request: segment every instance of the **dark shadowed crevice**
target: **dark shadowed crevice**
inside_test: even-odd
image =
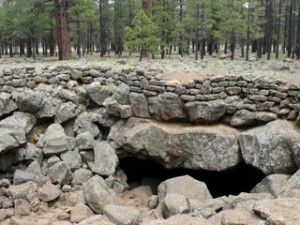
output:
[[[228,171],[222,172],[198,171],[191,170],[179,168],[180,169],[167,169],[159,163],[151,160],[146,160],[134,158],[124,158],[120,160],[120,166],[128,176],[128,184],[137,183],[141,184],[146,182],[150,180],[154,180],[154,185],[157,185],[158,183],[170,178],[187,174],[191,176],[200,181],[205,182],[209,190],[214,197],[226,196],[231,195],[237,195],[242,192],[250,192],[253,187],[262,180],[265,176],[263,173],[256,169],[243,163]]]

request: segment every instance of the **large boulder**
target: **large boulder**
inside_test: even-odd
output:
[[[242,156],[246,163],[259,169],[266,174],[285,173],[289,174],[295,172],[300,166],[300,129],[295,126],[292,122],[281,120],[277,120],[267,124],[267,125],[251,129],[240,134],[239,141],[242,153]]]
[[[125,155],[129,153],[140,154],[146,154],[150,157],[164,163],[168,167],[172,168],[181,167],[193,169],[202,169],[214,171],[222,171],[235,166],[240,162],[240,156],[238,142],[238,135],[236,130],[221,125],[212,127],[194,126],[186,126],[158,123],[144,119],[131,118],[126,121],[120,121],[114,125],[111,129],[108,139],[112,140],[120,147]]]
[[[214,101],[202,102],[189,102],[185,104],[185,108],[187,112],[189,120],[194,123],[213,123],[219,120],[224,116],[226,107],[224,100],[212,100]]]
[[[6,118],[0,122],[0,154],[9,150],[14,149],[26,143],[26,135],[33,127],[36,123],[36,119],[33,115],[21,112],[16,112],[11,116]]]
[[[82,188],[85,200],[88,205],[94,212],[98,213],[102,213],[104,209],[105,205],[112,204],[116,203],[116,197],[114,192],[110,189],[108,187],[105,182],[103,178],[97,175],[88,180],[83,186]]]

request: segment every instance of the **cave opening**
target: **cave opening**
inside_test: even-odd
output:
[[[202,171],[197,171],[183,168],[169,169],[166,168],[161,164],[155,161],[128,157],[120,159],[120,168],[122,168],[128,177],[128,184],[134,186],[147,184],[151,186],[154,194],[156,194],[159,183],[167,179],[184,175],[188,175],[200,181],[205,182],[210,192],[214,198],[224,196],[233,195],[237,195],[243,192],[250,192],[253,187],[262,180],[265,176],[262,172],[257,169],[247,165],[243,162],[234,168],[227,171],[220,172]]]

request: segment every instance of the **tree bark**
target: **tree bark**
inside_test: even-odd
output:
[[[67,60],[71,58],[71,45],[69,29],[69,23],[67,11],[69,6],[69,0],[54,0],[54,8],[56,24],[56,34],[57,38],[58,52],[59,60]]]

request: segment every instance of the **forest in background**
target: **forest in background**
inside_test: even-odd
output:
[[[66,60],[72,58],[72,49],[80,57],[86,54],[99,54],[102,58],[106,55],[113,54],[120,56],[125,53],[139,52],[141,61],[143,56],[159,57],[163,59],[166,55],[175,54],[184,55],[193,53],[195,60],[202,59],[207,55],[222,54],[230,55],[231,60],[238,56],[249,60],[250,55],[255,55],[257,59],[265,56],[267,60],[273,57],[277,59],[280,55],[291,58],[300,59],[300,0],[0,0],[0,56],[5,55],[12,57],[18,55],[22,57],[51,56],[58,55],[59,60]]]

